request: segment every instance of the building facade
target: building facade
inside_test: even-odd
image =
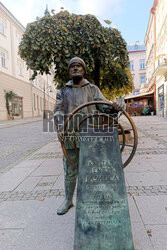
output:
[[[130,68],[133,79],[133,81],[135,89],[133,90],[133,94],[136,95],[142,92],[142,90],[146,83],[146,69],[145,64],[146,50],[144,44],[137,42],[134,44],[128,45],[127,47],[129,55],[130,64]]]
[[[153,92],[148,92],[147,84],[146,69],[146,49],[144,44],[142,43],[137,42],[134,44],[128,45],[127,49],[128,49],[130,64],[130,68],[133,79],[134,86],[135,88],[132,93],[131,93],[125,97],[125,101],[127,106],[127,112],[132,115],[141,115],[145,107],[150,106],[150,111],[154,110],[153,103]]]
[[[146,58],[148,86],[149,89],[153,88],[155,89],[156,103],[156,112],[158,116],[167,117],[167,31],[166,33],[167,27],[167,0],[154,0],[153,7],[151,8],[150,15],[145,38],[146,52]]]
[[[18,47],[25,29],[21,23],[16,19],[2,3],[0,3],[0,120],[14,119],[38,116],[42,116],[44,109],[53,110],[55,102],[56,96],[56,90],[55,86],[53,82],[53,72],[48,76],[45,75],[43,76],[38,75],[34,81],[30,81],[31,74],[31,70],[27,70],[25,62],[19,57],[18,52]],[[15,94],[12,98],[8,99],[10,93]]]

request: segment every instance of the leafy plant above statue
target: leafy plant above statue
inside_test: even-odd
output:
[[[129,88],[131,84],[130,80],[126,71],[129,65],[129,60],[128,53],[125,41],[118,30],[114,28],[103,27],[96,17],[92,15],[81,15],[71,14],[67,11],[62,11],[57,14],[52,15],[48,14],[34,22],[27,25],[26,29],[19,47],[19,51],[20,57],[26,61],[27,67],[33,71],[32,79],[35,79],[37,73],[44,73],[49,74],[50,69],[54,64],[55,80],[59,83],[57,87],[60,88],[68,81],[67,66],[69,61],[72,57],[77,56],[81,57],[86,62],[87,68],[87,78],[96,84],[100,89],[109,88],[109,90],[120,89],[125,87]]]

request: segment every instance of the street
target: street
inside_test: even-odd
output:
[[[36,150],[40,148],[49,142],[55,140],[56,136],[56,133],[49,133],[43,132],[43,124],[42,120],[33,122],[33,119],[31,123],[23,124],[19,124],[15,126],[7,127],[7,129],[4,125],[0,130],[0,172],[4,172],[7,167],[12,164],[13,166],[17,162],[24,159],[25,157],[29,155]]]
[[[37,122],[31,124],[21,125],[0,130],[4,142],[5,137],[1,131],[5,131],[7,137],[5,153],[10,147],[10,142],[13,146],[17,145],[18,152],[15,153],[15,160],[21,156],[21,152],[26,155],[27,150],[39,149],[29,154],[29,156],[17,163],[0,175],[0,239],[1,245],[0,249],[5,250],[26,250],[30,249],[49,250],[73,250],[75,219],[76,195],[75,191],[74,204],[75,206],[70,209],[68,213],[63,216],[57,216],[56,211],[64,199],[64,179],[62,159],[62,152],[60,144],[55,138],[54,133],[47,134],[43,134],[40,129],[42,128],[41,122]],[[139,137],[139,142],[136,154],[130,163],[124,170],[125,180],[128,199],[133,238],[135,250],[167,250],[166,234],[167,228],[167,128],[167,120],[156,116],[139,116],[133,118],[136,125]],[[13,135],[14,131],[21,135],[20,139]],[[9,140],[9,131],[10,131],[13,140]],[[13,143],[16,138],[20,144]],[[24,146],[24,151],[21,146],[21,142]]]

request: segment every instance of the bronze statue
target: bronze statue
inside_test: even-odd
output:
[[[72,79],[66,83],[65,87],[61,88],[57,95],[56,103],[54,111],[54,119],[57,129],[58,137],[61,143],[64,139],[64,130],[63,132],[64,117],[66,118],[74,109],[83,104],[88,102],[95,101],[101,101],[99,100],[107,101],[100,91],[96,85],[90,83],[88,80],[84,79],[84,76],[86,72],[86,64],[82,59],[78,57],[74,57],[69,61],[68,68],[68,73]],[[57,215],[62,215],[66,213],[73,204],[72,199],[75,188],[78,171],[78,167],[73,167],[67,160],[64,155],[63,160],[65,180],[65,199],[63,203],[57,211]],[[87,107],[82,109],[83,114],[93,113],[96,109],[103,113],[112,114],[116,112],[118,113],[122,108],[114,102],[113,107],[106,105],[97,105]],[[74,162],[78,162],[78,156],[74,148],[74,144],[69,141],[65,143],[67,152],[70,157]],[[72,123],[70,130],[74,125]]]

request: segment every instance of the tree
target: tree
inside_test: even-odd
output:
[[[122,96],[129,94],[127,93],[131,93],[134,89],[133,79],[129,68],[125,69],[125,70],[129,78],[129,82],[130,81],[128,86],[123,86],[122,88],[116,87],[111,91],[108,87],[109,86],[105,86],[103,90],[102,88],[102,92],[105,97],[110,100],[114,100],[117,97],[124,97]]]
[[[28,68],[34,71],[31,80],[35,79],[37,73],[44,73],[49,74],[50,69],[54,64],[55,76],[55,81],[59,82],[58,88],[62,87],[64,83],[68,81],[67,67],[70,59],[75,56],[79,56],[86,62],[87,68],[87,78],[96,84],[101,89],[108,88],[110,91],[116,88],[118,89],[128,87],[131,85],[130,80],[126,71],[129,65],[129,59],[125,41],[118,30],[113,28],[107,28],[102,26],[95,16],[91,15],[81,15],[71,14],[67,11],[62,11],[57,14],[52,15],[48,14],[36,21],[27,25],[26,29],[19,47],[19,53],[21,58],[25,60]]]

